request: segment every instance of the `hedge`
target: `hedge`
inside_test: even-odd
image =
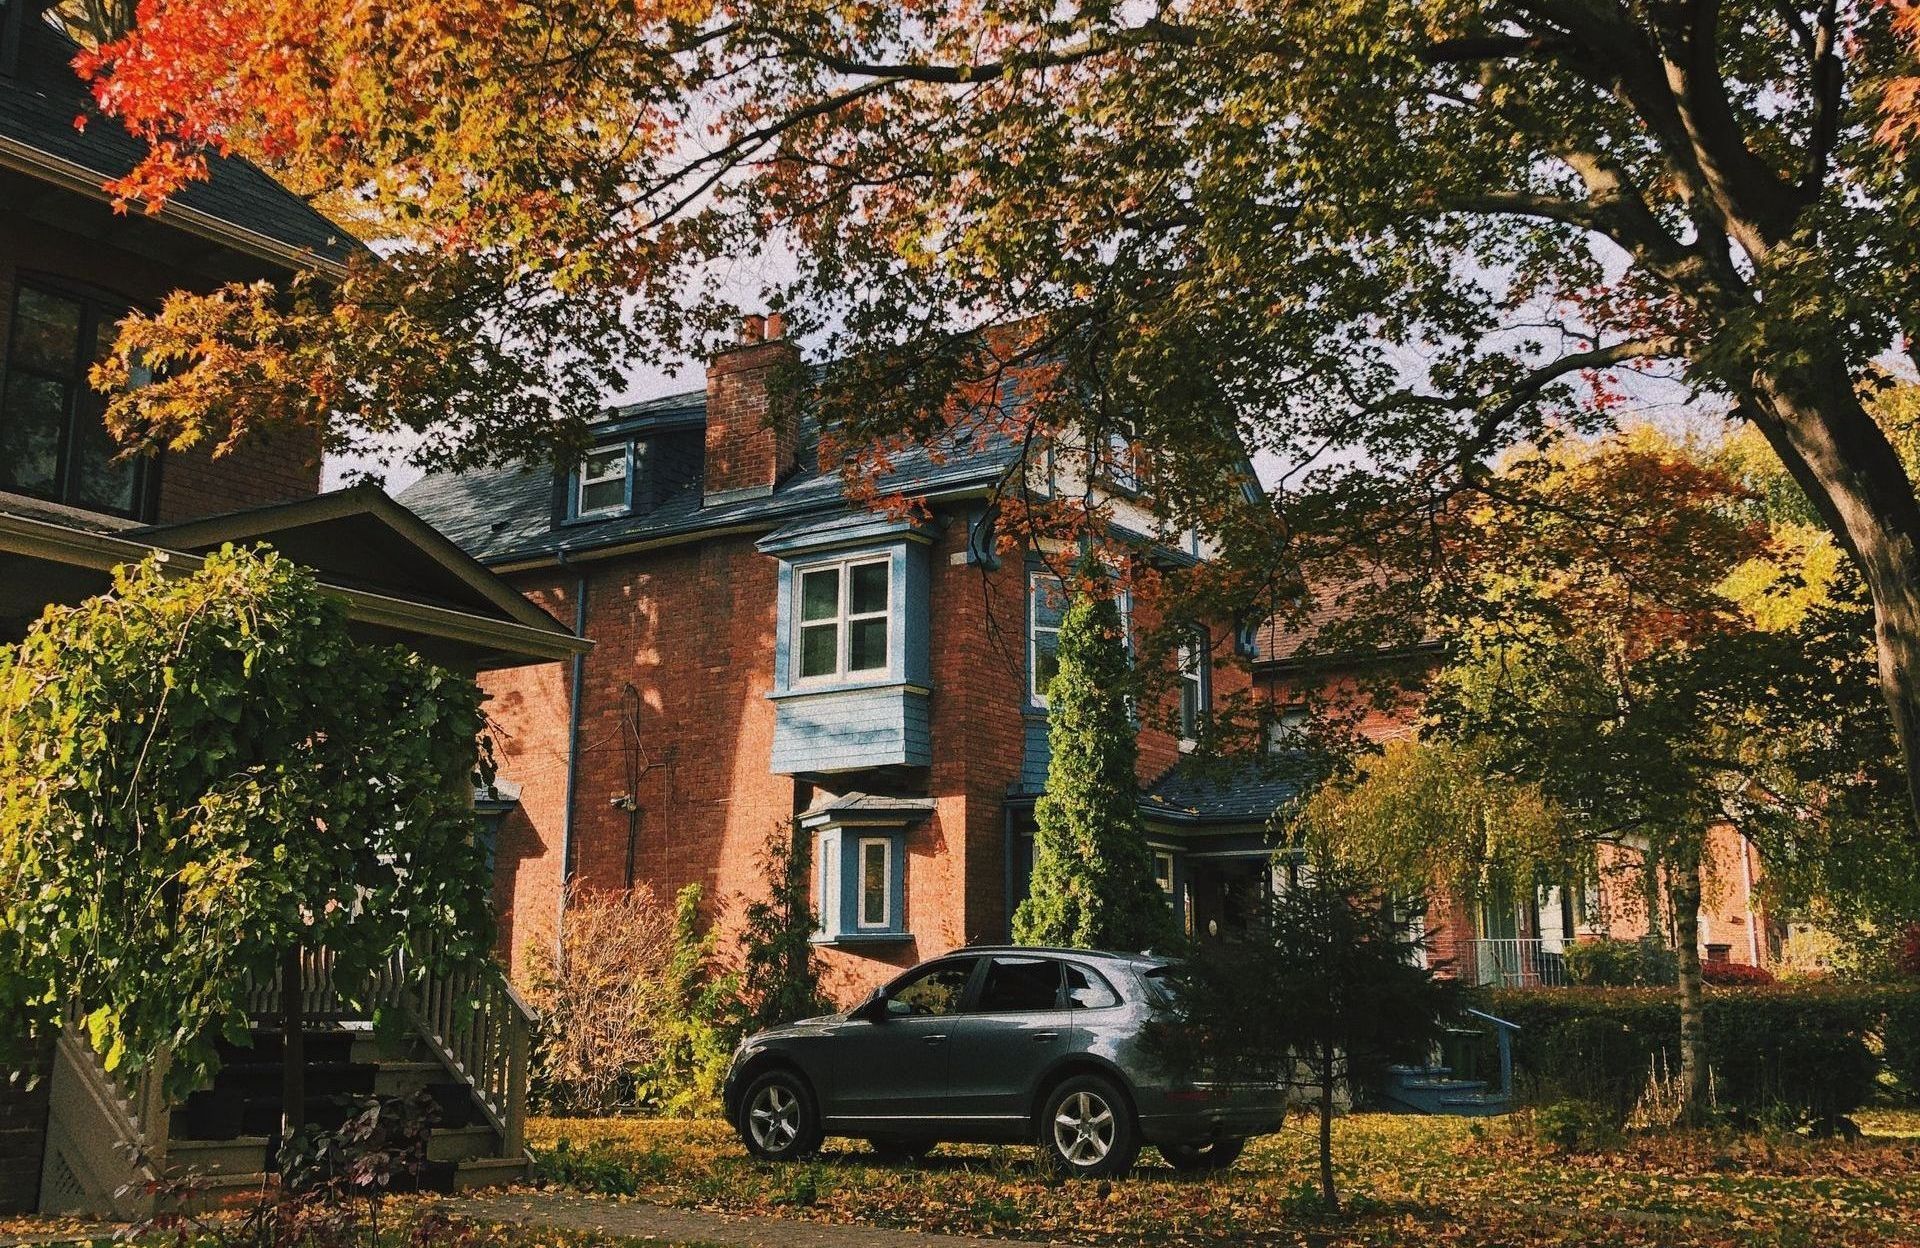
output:
[[[1816,985],[1709,988],[1706,1000],[1706,1038],[1715,1104],[1738,1119],[1831,1130],[1874,1095],[1883,1068],[1908,1096],[1920,1093],[1920,986]],[[1514,1038],[1515,1092],[1525,1101],[1539,1103],[1572,1098],[1602,1106],[1616,1123],[1624,1122],[1657,1079],[1678,1077],[1678,1005],[1672,989],[1575,989],[1500,990],[1475,994],[1475,1006],[1521,1026]],[[1495,1039],[1485,1034],[1473,1041],[1477,1069],[1494,1070]]]

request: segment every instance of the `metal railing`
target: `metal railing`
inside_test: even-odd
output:
[[[1473,986],[1510,988],[1521,987],[1565,987],[1568,983],[1565,954],[1566,942],[1559,938],[1508,938],[1504,939],[1477,939],[1469,942],[1468,956],[1462,969]]]

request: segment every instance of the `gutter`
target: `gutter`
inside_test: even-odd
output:
[[[494,562],[482,560],[493,571],[502,575],[551,567],[569,567],[580,563],[613,559],[636,553],[723,537],[773,531],[788,521],[816,512],[825,513],[845,507],[845,500],[834,500],[779,510],[745,520],[708,526],[695,525],[629,541],[618,541],[584,550],[577,548],[558,548],[551,552],[516,558],[510,557]],[[929,503],[954,502],[990,496],[992,486],[983,484],[956,488],[917,496]]]
[[[545,661],[580,657],[591,644],[557,627],[544,628],[402,599],[372,591],[346,587],[320,579],[322,590],[346,602],[350,621],[404,631]],[[167,570],[184,576],[202,567],[202,557],[127,538],[84,531],[0,512],[0,551],[102,572],[158,554]]]
[[[583,713],[583,687],[585,671],[585,649],[575,651],[571,662],[570,698],[564,812],[561,849],[561,886],[558,892],[556,923],[556,966],[564,966],[564,930],[568,893],[574,878],[576,863],[575,840],[575,816],[578,782],[578,745]],[[584,641],[587,613],[588,578],[584,571],[577,576],[574,638]],[[568,566],[566,552],[561,550],[558,559],[560,566]]]
[[[179,228],[264,259],[294,268],[320,271],[336,281],[346,277],[346,264],[324,257],[310,249],[293,246],[170,199],[152,214]],[[0,164],[110,204],[114,198],[104,190],[104,179],[113,176],[55,156],[10,137],[0,136]],[[343,230],[339,231],[344,241],[358,245],[358,241]]]

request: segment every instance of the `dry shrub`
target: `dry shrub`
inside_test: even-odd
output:
[[[600,1114],[634,1104],[636,1079],[657,1064],[669,1039],[660,1026],[659,997],[675,955],[675,915],[644,886],[623,892],[575,888],[569,891],[562,946],[557,957],[551,939],[531,945],[522,976],[527,998],[542,1017],[536,1055],[539,1091],[553,1112]]]

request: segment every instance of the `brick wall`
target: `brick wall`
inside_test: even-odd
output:
[[[707,370],[707,413],[704,490],[708,498],[766,493],[796,466],[798,450],[797,421],[777,418],[770,389],[775,373],[798,362],[798,348],[782,338],[777,317],[765,342],[760,337],[768,331],[767,318],[753,318],[747,340],[713,358]]]
[[[82,238],[0,210],[0,352],[9,340],[16,281],[20,273],[50,277],[143,307],[154,308],[175,289],[205,289],[216,280],[212,275],[172,266],[94,240]],[[320,464],[318,434],[286,432],[256,437],[231,455],[215,460],[205,450],[164,455],[160,467],[156,519],[170,522],[314,495],[320,487]]]
[[[48,1073],[51,1067],[51,1043],[42,1048],[29,1072],[9,1071],[9,1079],[0,1080],[0,1215],[30,1212],[37,1206],[47,1114]],[[30,1073],[35,1077],[32,1088],[23,1076]]]

